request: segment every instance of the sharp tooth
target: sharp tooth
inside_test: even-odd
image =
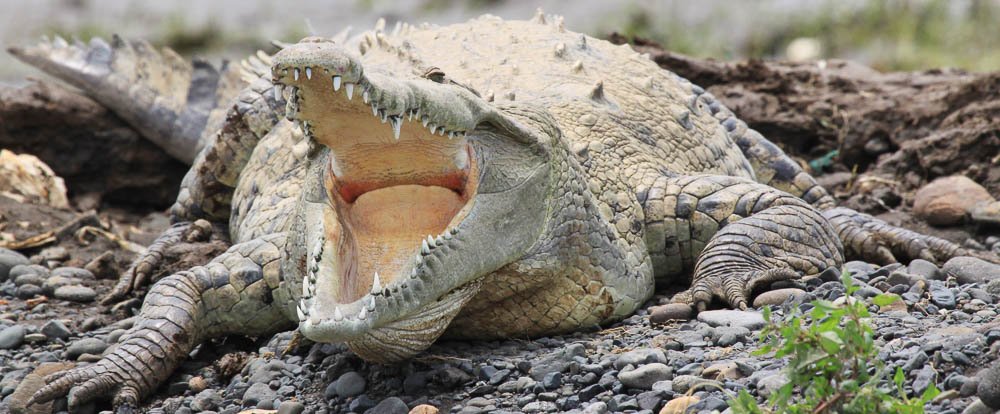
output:
[[[370,98],[369,93],[366,89],[364,92],[363,90],[363,102],[367,104],[368,103],[369,103]]]
[[[422,240],[421,251],[422,255],[429,255],[430,253],[430,248],[427,242],[427,240]]]
[[[413,268],[410,275],[411,280],[413,278],[417,278],[418,274],[418,270],[417,268]]]
[[[344,317],[338,305],[336,308],[335,306],[334,316],[334,320],[336,321],[340,321],[344,319]]]
[[[282,86],[280,85],[274,85],[273,93],[274,95],[274,99],[279,102],[282,98]]]
[[[450,232],[446,232],[442,235],[445,240],[451,240],[453,236]]]
[[[445,136],[445,127],[443,125],[439,128],[438,133],[441,137]]]
[[[311,67],[306,67],[305,69],[306,77],[311,80],[312,72]]]
[[[378,111],[377,107],[373,102],[371,105],[373,113],[373,116],[378,116]]]
[[[304,297],[308,296],[309,288],[309,283],[306,283],[308,282],[304,280],[302,286],[302,296]]]
[[[374,310],[376,306],[376,302],[374,297],[371,297],[368,308],[369,308],[369,311],[374,311]]]
[[[419,268],[423,263],[423,259],[421,255],[417,255],[415,258],[415,262],[414,269]]]
[[[408,121],[412,121],[413,117],[413,113],[412,111],[408,111],[407,114],[407,119]]]
[[[431,134],[434,135],[437,127],[435,124],[431,123],[428,128],[429,128]]]
[[[354,84],[352,83],[346,83],[345,85],[346,93],[348,100],[351,100],[353,96]]]
[[[334,91],[338,91],[340,89],[341,85],[342,78],[339,76],[333,76],[333,85]]]
[[[301,320],[305,320],[306,318],[305,312],[303,310],[301,306],[302,305],[300,305],[296,307],[297,315],[300,321]]]
[[[294,68],[293,71],[293,77],[295,81],[298,81],[299,79],[299,74],[300,72],[298,68]]]
[[[426,240],[427,244],[433,248],[435,245],[435,241],[432,237],[431,235],[427,235]]]
[[[429,117],[425,116],[424,115],[421,119],[422,125],[425,127],[427,127],[430,121]]]
[[[460,230],[456,227],[457,228],[451,228],[450,231],[451,234],[456,235],[459,231]]]
[[[402,122],[402,118],[395,115],[392,119],[392,124],[394,137],[397,142],[400,138],[400,135]]]
[[[366,319],[368,311],[367,308],[363,307],[362,308],[359,314],[358,313],[358,318],[359,320],[363,320]]]
[[[443,240],[441,235],[438,235],[434,240],[435,245],[440,246],[444,244],[444,240]]]
[[[373,286],[372,284],[371,294],[374,295],[381,291],[382,288],[380,278],[378,272],[375,272],[374,275]]]
[[[383,110],[381,114],[380,113],[382,123],[386,123],[388,119],[388,117],[387,110]]]
[[[453,131],[448,131],[447,133],[449,140],[454,138],[455,136],[455,132]]]

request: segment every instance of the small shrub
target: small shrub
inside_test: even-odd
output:
[[[781,320],[773,320],[769,307],[764,309],[764,317],[768,324],[760,334],[764,345],[753,354],[758,355],[773,353],[776,358],[790,357],[786,371],[789,381],[769,397],[765,407],[760,407],[755,399],[744,390],[728,402],[734,413],[761,414],[774,412],[783,413],[923,413],[925,405],[940,392],[932,383],[918,398],[909,398],[903,388],[905,377],[900,367],[890,377],[884,362],[878,359],[874,339],[874,333],[867,319],[870,315],[863,300],[847,300],[845,304],[838,306],[829,301],[816,300],[810,315],[811,321],[805,326],[806,319],[797,309]],[[847,272],[841,275],[849,299],[857,289]],[[877,306],[884,306],[899,298],[880,294],[872,299]]]

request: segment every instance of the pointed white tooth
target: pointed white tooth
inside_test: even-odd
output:
[[[309,284],[308,282],[304,280],[302,286],[302,296],[304,297],[308,296],[309,290]]]
[[[298,81],[299,79],[299,72],[300,72],[298,68],[294,68],[293,71],[293,77],[295,81]]]
[[[414,269],[418,268],[419,267],[423,264],[423,259],[421,255],[416,255],[415,258],[415,262]]]
[[[425,127],[427,127],[430,121],[429,117],[425,116],[421,118],[422,125]]]
[[[402,123],[402,118],[400,117],[394,117],[393,120],[392,124],[394,137],[397,142],[400,138],[401,129]]]
[[[346,93],[348,100],[351,100],[353,96],[354,84],[352,83],[346,83],[345,85]]]
[[[422,240],[421,251],[422,254],[426,255],[430,254],[430,248],[426,240]]]
[[[426,240],[426,241],[429,245],[433,247],[435,245],[435,241],[432,237],[431,235],[427,235]]]
[[[368,311],[367,308],[363,307],[362,308],[360,312],[359,311],[358,318],[359,320],[363,320],[366,319]]]
[[[300,321],[303,320],[307,319],[306,318],[305,312],[302,310],[301,305],[300,305],[296,307],[297,315]]]
[[[383,111],[383,112],[381,115],[381,121],[383,124],[387,122],[388,118],[388,114],[387,111]]]
[[[369,93],[366,89],[363,93],[362,98],[363,98],[363,102],[367,104],[368,102],[369,104],[370,97]]]
[[[371,292],[372,295],[376,294],[382,290],[381,281],[380,282],[380,277],[377,271],[374,274],[374,278],[372,287]]]
[[[447,232],[443,233],[443,238],[446,240],[450,240],[454,237],[453,236],[450,232]]]
[[[418,275],[418,270],[417,268],[413,268],[410,275],[410,278],[416,278]]]
[[[338,305],[336,308],[335,306],[334,316],[334,320],[336,321],[340,321],[344,319],[344,317]]]
[[[373,113],[373,116],[378,116],[378,111],[377,107],[373,102],[371,105]]]
[[[274,85],[273,94],[274,92],[274,98],[277,102],[278,101],[282,99],[282,86],[280,85]]]
[[[311,67],[306,67],[305,69],[306,77],[311,80],[312,72],[312,71]]]
[[[342,80],[341,76],[333,76],[333,85],[334,91],[338,91],[340,89]]]
[[[369,306],[368,306],[370,311],[374,311],[374,310],[376,306],[375,296],[371,297],[369,304]]]
[[[441,235],[439,235],[434,239],[435,245],[440,246],[444,244],[444,241]]]
[[[450,131],[447,133],[449,140],[454,138],[455,137],[455,133],[454,131]]]
[[[435,124],[431,123],[428,127],[430,131],[431,134],[434,135],[437,127]]]

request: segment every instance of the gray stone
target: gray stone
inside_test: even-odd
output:
[[[711,326],[734,326],[743,327],[753,331],[761,328],[766,324],[760,312],[752,311],[724,310],[712,310],[698,313],[697,319]]]
[[[922,280],[926,281],[928,279],[919,275],[913,274],[903,269],[899,269],[891,272],[886,281],[889,285],[894,286],[899,285],[914,286],[918,281]]]
[[[939,281],[933,281],[929,287],[931,299],[932,303],[941,308],[948,309],[954,309],[956,305],[956,299],[954,293],[941,282]]]
[[[1000,363],[996,363],[987,369],[981,370],[977,376],[979,381],[977,392],[979,398],[984,404],[994,409],[1000,409]]]
[[[191,409],[196,412],[200,412],[214,410],[219,407],[219,405],[222,401],[222,397],[216,390],[206,389],[197,394],[192,400],[190,406]]]
[[[364,392],[367,384],[365,379],[361,375],[354,371],[350,371],[340,376],[337,380],[335,390],[337,395],[343,398],[358,396]]]
[[[915,259],[910,262],[908,266],[908,272],[912,274],[920,276],[927,280],[945,280],[945,274],[934,263],[921,259]]]
[[[786,375],[782,373],[776,373],[761,378],[757,383],[758,394],[762,397],[766,398],[788,383],[788,379]]]
[[[657,324],[665,323],[672,320],[689,320],[693,312],[692,306],[682,303],[671,303],[660,306],[655,306],[650,309],[650,323]]]
[[[652,363],[659,363],[663,364],[667,362],[666,356],[662,350],[654,348],[640,348],[620,354],[614,362],[613,365],[615,369],[620,370],[629,365],[637,366]]]
[[[46,277],[50,274],[47,268],[43,266],[34,264],[29,264],[27,265],[17,265],[11,268],[9,272],[9,280],[13,280],[22,275],[27,274],[37,274]]]
[[[564,372],[574,360],[575,357],[584,357],[586,352],[584,345],[577,343],[567,345],[562,349],[546,355],[532,365],[529,371],[529,375],[536,381],[542,380],[547,373],[554,372]]]
[[[80,281],[62,276],[51,276],[46,279],[42,285],[41,285],[45,294],[49,295],[53,295],[56,289],[63,286],[74,285],[78,285]]]
[[[527,404],[522,407],[522,411],[526,413],[557,412],[558,408],[555,403],[546,401],[535,401]]]
[[[761,308],[765,306],[778,306],[790,299],[794,302],[800,302],[805,298],[807,294],[804,290],[796,288],[783,288],[764,292],[757,296],[753,301],[753,307],[757,308]]]
[[[983,285],[994,279],[1000,278],[1000,265],[990,263],[974,257],[954,257],[946,262],[942,268],[943,272],[956,278],[960,284],[977,283]]]
[[[653,384],[659,381],[671,380],[673,377],[671,368],[661,363],[649,363],[651,364],[642,365],[632,370],[620,372],[618,376],[619,381],[628,388],[646,390],[650,390]]]
[[[915,394],[920,395],[929,387],[934,384],[937,374],[933,367],[929,366],[924,366],[917,372],[916,377],[913,381],[912,386]]]
[[[364,412],[367,414],[407,414],[409,411],[407,404],[397,397],[388,397],[375,406]]]
[[[279,406],[277,410],[277,414],[301,414],[304,412],[305,408],[304,404],[300,402],[296,401],[283,401]]]
[[[13,349],[18,347],[23,343],[25,334],[25,328],[20,325],[14,325],[1,330],[0,331],[0,349]]]
[[[67,338],[72,334],[70,330],[64,325],[62,321],[58,320],[51,320],[43,325],[40,332],[49,338],[58,339],[63,339]]]
[[[962,414],[993,414],[997,411],[985,405],[981,400],[978,399],[974,401],[962,411]]]
[[[608,412],[608,407],[606,403],[600,401],[589,405],[584,408],[583,411],[584,414],[604,414]]]
[[[39,287],[43,285],[45,281],[45,276],[33,273],[24,274],[17,276],[14,280],[14,284],[19,287],[28,284],[39,286]]]
[[[67,286],[63,286],[56,289],[53,295],[58,299],[79,302],[91,302],[96,298],[97,294],[94,290],[88,287],[80,285],[71,285]]]
[[[242,397],[244,405],[251,405],[255,406],[262,401],[273,401],[276,397],[276,393],[270,388],[268,384],[262,383],[256,383],[247,388]]]
[[[717,381],[704,379],[698,376],[690,375],[680,375],[675,377],[671,381],[672,387],[672,391],[678,394],[682,394],[687,392],[696,385],[704,383],[704,388],[698,388],[701,389],[714,390],[722,388],[722,384]]]
[[[25,284],[18,287],[16,291],[16,297],[26,300],[34,298],[41,295],[43,293],[41,287],[33,284]]]
[[[0,283],[8,280],[11,269],[16,266],[21,265],[29,265],[29,259],[16,251],[4,248],[0,248]]]
[[[107,344],[103,341],[97,338],[85,338],[73,342],[66,350],[66,358],[70,360],[75,360],[83,354],[88,354],[99,355],[107,348]]]
[[[96,279],[93,273],[88,270],[82,268],[74,267],[57,267],[51,271],[51,276],[60,276],[70,278],[80,279],[85,280],[94,280]]]

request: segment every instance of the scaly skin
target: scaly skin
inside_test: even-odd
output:
[[[295,326],[311,340],[345,342],[358,356],[374,362],[393,362],[421,352],[441,335],[479,339],[549,335],[616,321],[631,314],[652,295],[656,283],[692,282],[687,299],[700,310],[717,298],[734,307],[745,307],[751,291],[776,281],[810,275],[843,264],[844,250],[868,260],[893,261],[896,255],[944,260],[967,252],[947,242],[889,226],[869,216],[834,206],[833,199],[777,147],[749,128],[702,89],[660,68],[631,49],[567,31],[558,17],[539,15],[530,22],[507,22],[489,16],[449,27],[404,27],[390,35],[379,27],[348,40],[306,39],[272,56],[257,56],[244,64],[246,86],[230,107],[224,124],[206,143],[186,177],[172,214],[179,224],[203,219],[227,228],[234,247],[207,265],[168,277],[152,287],[136,325],[104,360],[56,377],[33,398],[43,402],[71,390],[71,404],[111,394],[118,409],[127,410],[161,383],[194,345],[209,337],[230,334],[260,335]],[[43,68],[66,67],[49,45],[21,52]],[[175,228],[156,242],[161,248],[179,238]],[[140,262],[146,269],[158,261],[154,247]],[[118,298],[142,280],[131,280],[114,293]],[[97,80],[81,87],[113,84]],[[79,75],[52,70],[71,79]]]

